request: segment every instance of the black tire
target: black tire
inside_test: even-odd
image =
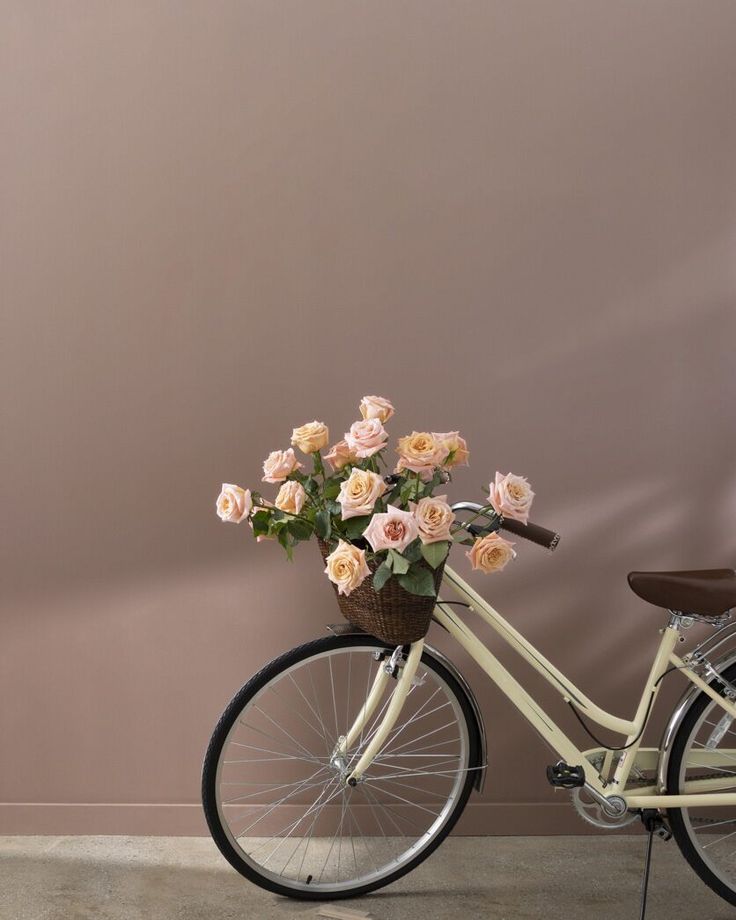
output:
[[[232,845],[221,821],[217,804],[216,783],[218,760],[232,726],[251,697],[281,672],[299,662],[326,651],[353,646],[375,645],[376,649],[393,649],[379,640],[363,634],[321,638],[302,645],[274,659],[255,675],[237,692],[218,722],[205,755],[202,779],[202,795],[204,811],[211,835],[222,854],[232,867],[250,881],[276,894],[300,900],[332,900],[360,896],[390,884],[410,872],[435,851],[451,831],[462,813],[472,790],[476,774],[472,769],[467,772],[462,789],[453,809],[431,841],[411,860],[392,873],[370,883],[343,891],[330,893],[297,889],[276,883],[271,879],[262,875],[246,862]],[[471,767],[481,767],[481,751],[480,730],[471,704],[463,687],[438,659],[425,650],[421,660],[423,665],[438,674],[456,696],[466,721],[469,744],[469,763]]]
[[[715,874],[702,856],[699,849],[693,842],[683,815],[683,809],[669,809],[667,815],[673,835],[683,856],[702,881],[728,903],[736,906],[736,891]],[[667,774],[667,789],[670,794],[679,793],[679,788],[682,760],[692,733],[699,720],[712,701],[706,693],[701,692],[695,699],[683,721],[673,743]],[[725,678],[732,682],[736,681],[736,665],[732,665],[723,672]]]

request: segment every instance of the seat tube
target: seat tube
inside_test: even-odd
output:
[[[634,720],[636,731],[626,739],[624,748],[621,752],[611,785],[620,790],[624,789],[637,756],[645,728],[658,694],[662,677],[668,668],[670,658],[680,637],[679,624],[673,619],[662,631],[662,638],[648,677]]]

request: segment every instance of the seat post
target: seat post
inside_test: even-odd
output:
[[[668,610],[669,616],[668,626],[676,629],[679,631],[690,629],[694,623],[694,617],[672,609]]]

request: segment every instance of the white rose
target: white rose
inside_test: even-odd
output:
[[[234,484],[223,484],[216,503],[217,515],[225,522],[240,523],[249,516],[253,506],[250,490],[244,489]]]

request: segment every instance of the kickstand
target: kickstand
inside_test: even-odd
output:
[[[670,839],[671,835],[657,809],[644,809],[641,813],[641,820],[647,832],[647,840],[645,862],[641,891],[640,910],[639,920],[645,920],[651,864],[653,840],[656,835],[666,840]]]

